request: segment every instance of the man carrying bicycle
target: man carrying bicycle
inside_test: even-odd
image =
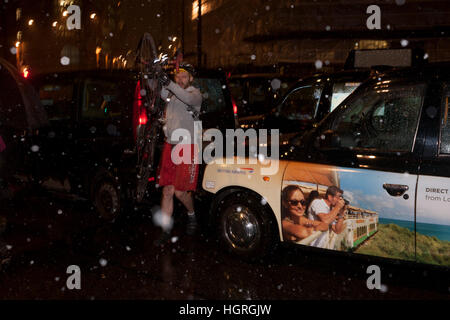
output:
[[[161,98],[168,101],[165,114],[165,124],[163,128],[166,137],[158,170],[158,185],[163,186],[161,203],[163,236],[155,243],[161,245],[168,241],[170,237],[170,223],[173,212],[173,196],[175,195],[183,204],[187,208],[188,217],[187,232],[190,236],[195,233],[197,226],[192,192],[196,190],[199,169],[198,165],[199,161],[194,161],[198,154],[198,150],[199,146],[194,143],[194,123],[197,119],[200,112],[202,100],[202,96],[199,89],[192,86],[195,71],[192,65],[185,63],[181,63],[178,70],[175,74],[175,82],[171,81],[168,76],[164,73],[158,78],[163,86],[161,94]],[[186,129],[190,134],[190,143],[184,145],[178,151],[179,140],[175,141],[173,133],[178,129]],[[172,154],[178,155],[183,159],[182,163],[173,158]],[[187,161],[182,152],[191,150]],[[176,144],[178,148],[172,152]]]

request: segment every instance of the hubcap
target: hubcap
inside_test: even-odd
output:
[[[256,218],[249,208],[238,205],[233,205],[232,207],[228,208],[225,217],[224,225],[225,229],[225,236],[234,248],[243,249],[249,249],[254,246],[260,236],[260,232],[258,222]]]
[[[100,187],[99,194],[100,205],[103,209],[102,211],[110,217],[116,215],[118,210],[119,202],[118,196],[114,186],[113,186],[109,184],[105,184]]]

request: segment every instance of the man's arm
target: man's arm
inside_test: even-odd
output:
[[[181,88],[180,86],[172,81],[171,81],[169,85],[166,88],[170,90],[176,97],[184,103],[190,106],[196,106],[201,105],[202,101],[202,97],[200,92],[197,90],[191,91],[191,92]]]
[[[332,230],[337,234],[339,234],[344,230],[345,226],[343,217],[339,217],[336,224],[334,225],[332,225]]]
[[[167,99],[169,95],[169,92],[164,86],[161,91],[161,97],[164,101],[165,100]]]
[[[317,215],[321,221],[327,223],[328,225],[332,223],[336,218],[338,214],[345,204],[344,200],[341,199],[332,210],[328,213],[318,213]]]

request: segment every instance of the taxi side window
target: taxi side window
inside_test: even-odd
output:
[[[279,111],[279,115],[284,118],[290,120],[312,120],[315,116],[316,112],[320,99],[322,93],[323,87],[314,85],[315,86],[309,86],[301,87],[295,90],[288,95],[280,107]]]
[[[112,82],[99,80],[93,81],[88,80],[86,83],[84,101],[82,112],[82,117],[85,119],[96,119],[96,120],[120,117],[121,113],[120,104],[121,106],[121,91],[118,84]]]
[[[449,112],[450,106],[450,87],[448,84],[444,90],[444,96],[442,108],[443,109],[441,123],[441,134],[440,153],[445,154],[450,154],[450,121],[449,116],[450,116]]]
[[[412,149],[425,90],[425,84],[395,85],[387,83],[378,82],[377,84],[351,100],[339,109],[338,115],[334,119],[331,129],[335,137],[335,141],[339,147],[350,148],[364,148],[382,151],[411,151]]]
[[[73,84],[45,84],[39,88],[39,97],[42,104],[45,108],[47,112],[49,120],[66,120],[71,118],[72,111],[71,106],[71,102],[73,98]]]
[[[332,111],[344,100],[362,83],[359,82],[336,82],[333,86],[331,104],[330,108],[330,112]]]
[[[225,101],[222,85],[219,79],[209,78],[195,78],[193,86],[198,87],[202,95],[202,100],[201,113],[210,113],[221,112],[226,109],[226,99]]]

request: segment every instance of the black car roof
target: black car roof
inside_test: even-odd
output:
[[[97,77],[119,77],[132,78],[137,76],[137,72],[132,69],[91,69],[89,70],[82,70],[66,71],[52,72],[39,74],[33,77],[32,81],[46,78],[50,77],[68,79],[75,77],[90,77],[88,76]],[[221,78],[225,79],[225,73],[221,71],[215,70],[211,70],[201,69],[197,71],[197,76],[195,77]]]
[[[297,87],[302,85],[305,83],[313,82],[318,80],[340,81],[338,80],[344,81],[342,80],[349,81],[362,82],[368,79],[372,70],[366,69],[354,69],[352,70],[345,70],[329,73],[317,73],[313,75],[299,80],[292,85],[288,91],[289,92]]]
[[[31,78],[31,82],[38,81],[44,79],[54,78],[55,79],[71,79],[75,77],[90,77],[88,76],[97,77],[119,77],[132,78],[136,75],[131,70],[123,69],[108,70],[102,69],[93,69],[91,70],[62,71],[56,72],[42,73],[35,76]]]
[[[328,78],[333,81],[335,81],[341,79],[355,79],[355,81],[362,81],[368,78],[370,74],[370,70],[365,69],[363,70],[356,69],[354,70],[345,70],[329,73],[320,73],[314,74],[314,75],[307,78],[305,78],[298,82],[300,82],[305,81],[313,79],[328,79]]]
[[[402,68],[395,69],[385,72],[380,75],[381,78],[401,78],[421,80],[430,80],[434,78],[442,80],[450,80],[450,62],[443,63],[432,63],[421,66],[416,67]]]

